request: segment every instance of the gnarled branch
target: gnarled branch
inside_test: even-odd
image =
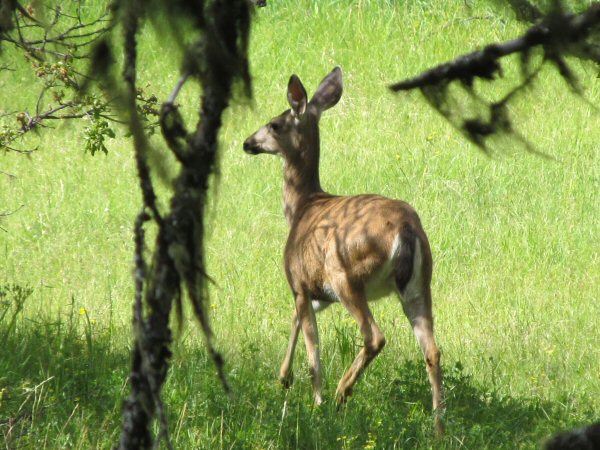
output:
[[[596,3],[580,14],[571,14],[558,7],[537,24],[532,26],[523,36],[506,42],[488,45],[483,50],[470,53],[426,71],[416,77],[388,86],[394,92],[405,91],[418,88],[428,102],[468,139],[486,152],[492,151],[489,138],[495,135],[505,135],[517,140],[526,150],[535,151],[532,145],[514,129],[506,104],[535,80],[542,66],[548,62],[554,65],[572,90],[579,94],[583,94],[578,81],[564,57],[572,56],[600,63],[600,46],[592,38],[600,32],[600,4]],[[521,55],[522,82],[503,98],[496,102],[487,102],[475,92],[473,85],[476,79],[492,80],[502,74],[501,58],[517,53]],[[460,103],[450,89],[450,85],[456,82],[475,102],[475,110],[471,109],[464,113]],[[542,63],[533,69],[529,64],[533,49],[542,49],[543,57]]]

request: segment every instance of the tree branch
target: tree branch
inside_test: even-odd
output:
[[[9,216],[14,214],[23,208],[26,205],[20,205],[17,209],[10,211],[8,211],[0,212],[0,218]],[[8,175],[12,177],[14,177],[14,175],[8,174],[0,171],[0,173]]]
[[[188,49],[183,75],[161,110],[160,122],[164,140],[180,161],[180,171],[175,181],[168,211],[158,223],[158,233],[150,267],[145,277],[140,249],[143,239],[140,216],[136,225],[136,298],[135,303],[136,343],[131,375],[132,391],[124,406],[120,448],[146,448],[153,444],[149,427],[156,414],[160,422],[161,436],[168,442],[168,429],[160,394],[169,366],[171,335],[169,316],[174,302],[180,319],[182,291],[186,292],[205,336],[209,354],[214,362],[224,387],[228,389],[223,370],[223,360],[213,346],[212,335],[205,309],[207,279],[203,249],[204,227],[204,210],[209,179],[216,159],[218,136],[223,112],[228,105],[234,81],[241,79],[249,86],[247,51],[249,20],[248,3],[244,0],[214,0],[204,9],[189,10],[186,2],[179,3],[179,14],[189,15],[193,12],[198,33],[201,37]],[[127,9],[124,16],[126,60],[124,78],[129,97],[126,104],[130,118],[140,182],[144,200],[144,210],[150,210],[150,196],[151,180],[145,158],[146,143],[138,123],[132,97],[135,90],[135,69],[136,51],[135,42],[136,18],[141,15],[139,10]],[[192,76],[200,81],[203,93],[198,126],[192,134],[187,132],[174,102],[184,83]],[[147,313],[143,314],[141,305],[142,291]]]
[[[508,102],[534,82],[538,75],[542,66],[549,62],[554,65],[571,89],[578,94],[583,95],[577,78],[565,60],[565,56],[572,56],[600,63],[600,47],[594,42],[588,42],[589,38],[600,30],[600,4],[596,3],[580,14],[570,14],[557,7],[538,24],[533,26],[521,37],[502,43],[488,45],[483,50],[470,53],[428,70],[417,76],[388,86],[394,92],[404,91],[418,88],[427,101],[468,139],[484,151],[489,153],[494,145],[490,139],[494,136],[509,136],[520,146],[528,151],[540,154],[513,126],[507,107]],[[492,80],[502,73],[501,59],[511,54],[521,54],[522,81],[512,91],[501,100],[494,102],[484,100],[474,89],[475,79]],[[543,61],[532,70],[529,63],[532,53],[537,47],[543,50]],[[471,105],[466,107],[458,97],[461,92],[466,92]],[[450,85],[456,81],[462,90],[451,90]]]
[[[73,16],[63,13],[60,7],[54,8],[54,17],[51,23],[45,26],[33,16],[17,2],[14,2],[14,8],[19,11],[21,15],[15,14],[16,37],[11,35],[10,29],[0,33],[0,41],[7,42],[25,50],[41,61],[45,59],[45,55],[62,58],[85,59],[89,58],[90,54],[79,54],[78,50],[96,41],[112,29],[113,24],[108,18],[110,13],[107,11],[95,19],[85,23],[81,21],[81,15]],[[62,21],[64,17],[75,22],[62,31],[54,32],[55,27]],[[26,38],[23,32],[24,28],[43,33],[41,38]],[[63,47],[69,49],[69,52],[60,52],[46,48],[49,44]],[[79,33],[82,29],[94,28],[84,33]],[[27,24],[25,20],[33,21],[33,24]],[[80,39],[91,38],[81,43]]]
[[[591,30],[600,26],[600,4],[593,4],[584,13],[577,15],[569,14],[559,11],[551,14],[540,24],[532,26],[523,36],[503,43],[487,45],[482,51],[477,51],[461,56],[450,62],[442,64],[426,71],[416,77],[390,85],[390,89],[395,92],[414,89],[458,80],[468,85],[472,84],[474,78],[493,79],[501,69],[499,62],[500,58],[516,53],[525,53],[538,46],[546,47],[546,52],[553,51],[560,51],[570,55],[574,50],[570,45],[581,45],[589,34]],[[589,58],[600,63],[600,59],[594,54],[589,54]],[[548,54],[546,56],[553,59],[556,55]],[[588,54],[585,50],[579,53]]]
[[[20,205],[17,209],[10,211],[8,211],[0,212],[0,219],[14,214],[20,210],[24,207],[24,205]],[[0,173],[4,174],[10,177],[14,178],[14,175],[9,174],[5,172],[0,171]],[[5,231],[3,232],[8,232],[7,230],[0,226],[0,230]]]

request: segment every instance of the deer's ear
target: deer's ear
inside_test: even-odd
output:
[[[310,101],[310,104],[315,106],[319,112],[319,113],[332,107],[337,104],[341,97],[343,89],[342,80],[342,69],[338,66],[333,69],[323,80],[319,86],[316,92]]]
[[[294,114],[298,116],[302,115],[305,112],[307,104],[307,94],[305,89],[301,81],[298,76],[292,75],[289,80],[288,85],[288,94],[287,92],[288,101]]]

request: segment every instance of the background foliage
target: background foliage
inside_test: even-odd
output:
[[[214,179],[207,233],[208,270],[213,280],[210,309],[216,344],[224,354],[232,398],[224,394],[194,323],[182,328],[165,394],[175,447],[191,448],[536,448],[545,437],[561,429],[598,421],[600,406],[598,331],[600,271],[598,205],[600,190],[598,111],[571,94],[556,73],[543,73],[537,86],[512,106],[523,134],[551,160],[508,149],[493,159],[480,154],[415,95],[391,95],[385,86],[486,43],[516,37],[525,27],[510,12],[484,2],[310,2],[273,1],[255,13],[250,52],[254,89],[254,103],[233,106],[225,118],[219,176]],[[7,448],[111,447],[118,438],[121,402],[126,393],[131,337],[133,223],[140,201],[129,137],[116,125],[115,136],[104,141],[108,154],[86,155],[83,125],[72,123],[25,137],[24,148],[40,148],[28,156],[9,152],[0,159],[0,212],[19,211],[0,218],[0,344],[9,351],[0,351],[0,434]],[[431,240],[435,262],[433,293],[448,398],[447,437],[439,444],[432,439],[428,386],[417,346],[396,300],[388,299],[372,306],[389,343],[362,379],[351,402],[339,413],[330,400],[321,409],[313,409],[301,344],[297,358],[296,383],[290,392],[281,392],[275,377],[287,340],[292,303],[280,265],[287,229],[281,209],[281,168],[276,158],[250,158],[240,150],[244,137],[287,107],[284,90],[290,73],[298,73],[311,94],[322,77],[338,63],[344,70],[345,91],[340,103],[322,119],[322,184],[333,193],[375,192],[407,200],[418,209]],[[340,307],[319,315],[326,396],[331,399],[338,380],[360,342],[357,327]],[[172,69],[179,49],[164,48],[162,38],[148,27],[140,38],[139,85],[164,100],[180,75]],[[37,78],[19,53],[5,47],[2,60],[19,70],[0,72],[0,103],[5,123],[13,121],[18,110],[35,99]],[[574,63],[591,104],[600,105],[597,71]],[[515,60],[499,84],[475,86],[491,97],[502,96],[520,76]],[[180,99],[185,117],[192,117],[198,90],[187,85]],[[162,202],[175,169],[169,155],[154,155],[164,166]]]

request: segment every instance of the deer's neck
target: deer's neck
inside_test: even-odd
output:
[[[284,181],[283,194],[284,212],[289,225],[293,223],[294,219],[302,207],[309,199],[312,194],[322,192],[319,175],[319,143],[314,144],[309,148],[303,149],[296,158],[289,158],[284,161]]]

